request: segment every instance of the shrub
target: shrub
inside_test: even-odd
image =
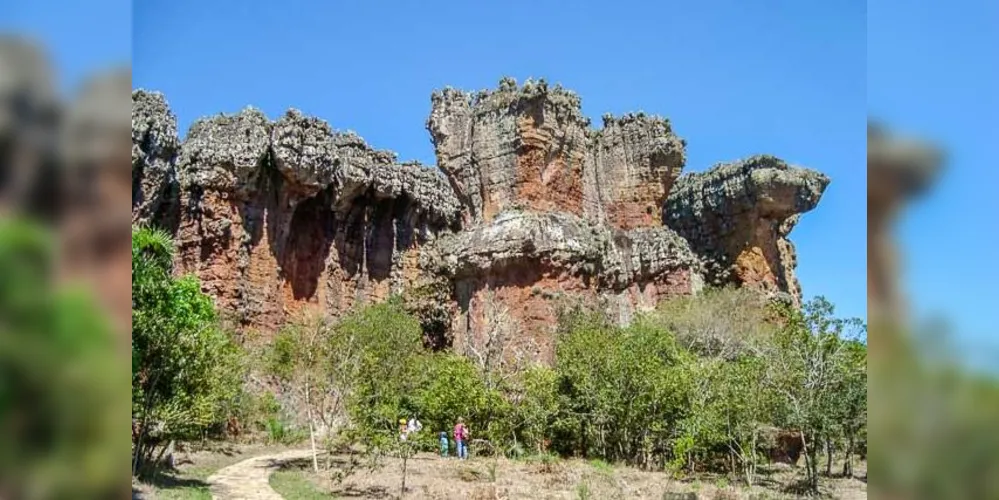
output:
[[[172,242],[165,232],[147,229],[133,230],[132,245],[133,294],[132,333],[132,373],[133,459],[133,474],[137,473],[153,456],[158,445],[164,445],[171,440],[203,437],[211,428],[224,429],[225,418],[237,408],[242,378],[242,356],[240,350],[225,331],[220,330],[211,298],[201,292],[199,282],[191,276],[175,279],[172,274]]]

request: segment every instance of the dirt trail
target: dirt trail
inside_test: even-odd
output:
[[[284,463],[311,457],[311,450],[293,450],[275,454],[254,457],[221,469],[207,479],[213,499],[220,500],[283,500],[281,496],[270,487],[268,482],[270,474]]]

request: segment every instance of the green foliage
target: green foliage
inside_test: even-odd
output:
[[[515,412],[512,416],[515,420],[516,435],[521,443],[525,443],[538,453],[544,451],[545,443],[551,440],[551,430],[559,411],[558,376],[557,371],[540,365],[528,368],[521,376],[519,387],[521,393],[512,393]]]
[[[834,442],[849,452],[859,450],[866,432],[866,345],[850,332],[863,330],[860,322],[834,319],[832,306],[822,298],[808,304],[803,311],[770,307],[741,291],[724,290],[708,293],[703,301],[682,299],[621,327],[592,312],[576,310],[562,314],[558,328],[554,366],[519,366],[479,362],[459,354],[426,351],[419,319],[409,315],[399,298],[360,309],[334,323],[322,317],[293,323],[278,334],[265,357],[267,372],[286,385],[283,395],[302,392],[309,412],[320,420],[342,410],[349,424],[335,441],[361,443],[375,462],[383,454],[402,458],[403,479],[407,461],[417,449],[436,450],[438,432],[449,431],[460,416],[477,438],[475,453],[497,452],[523,456],[551,470],[561,454],[588,457],[599,471],[618,461],[679,473],[700,468],[725,468],[751,485],[773,429],[800,430],[809,444],[808,478],[815,481],[815,453],[819,443]],[[400,419],[420,418],[425,431],[400,440]],[[289,433],[275,411],[268,426],[273,440],[282,440]],[[189,315],[201,312],[192,293]]]
[[[420,358],[419,380],[413,401],[413,412],[420,418],[426,429],[435,431],[427,435],[436,441],[436,432],[449,431],[454,424],[457,417],[462,416],[469,422],[485,422],[491,408],[503,406],[499,393],[487,391],[483,379],[468,358],[450,353],[432,353]]]
[[[866,423],[866,389],[859,386],[866,381],[866,346],[856,338],[865,328],[858,320],[844,320],[835,318],[833,305],[820,296],[811,301],[800,311],[788,309],[782,310],[783,324],[763,351],[767,366],[765,385],[775,394],[775,421],[783,427],[801,430],[804,436],[807,485],[814,493],[818,488],[817,453],[821,444],[844,436],[852,440]]]
[[[300,443],[308,438],[308,434],[302,430],[292,427],[284,420],[277,416],[272,416],[267,419],[265,423],[265,428],[267,435],[268,442],[275,444],[280,444],[291,445]]]
[[[133,230],[132,247],[133,292],[132,335],[132,413],[138,432],[133,433],[134,460],[133,473],[152,457],[155,441],[197,438],[214,429],[220,429],[238,403],[242,378],[242,351],[219,326],[211,298],[201,292],[198,281],[192,277],[173,278],[172,273],[172,245],[168,235],[159,231],[143,228]]]
[[[613,469],[611,465],[605,461],[600,459],[592,459],[589,463],[596,471],[605,474],[609,474],[613,472]]]
[[[674,430],[670,424],[677,421],[689,398],[691,378],[688,367],[692,359],[689,353],[677,345],[673,336],[655,327],[651,322],[640,319],[628,328],[616,328],[592,317],[583,319],[559,338],[556,355],[561,407],[555,426],[556,446],[562,453],[575,452],[612,460],[627,460],[647,465],[654,449],[664,447]]]
[[[406,314],[397,301],[361,309],[337,324],[335,338],[352,342],[359,355],[350,390],[349,412],[355,435],[378,452],[407,456],[415,449],[436,447],[437,432],[449,430],[459,416],[495,449],[514,455],[528,452],[551,461],[552,453],[590,457],[602,463],[624,461],[650,468],[667,468],[677,473],[702,467],[729,466],[747,482],[752,484],[769,434],[775,427],[803,431],[810,446],[809,478],[814,478],[815,443],[836,440],[847,450],[857,450],[866,426],[866,346],[850,332],[863,329],[859,322],[834,319],[832,306],[821,298],[809,303],[803,311],[769,307],[741,291],[724,290],[709,293],[702,303],[692,298],[669,304],[623,328],[612,324],[599,314],[578,310],[565,312],[559,324],[554,367],[530,366],[512,374],[496,374],[455,353],[429,353],[422,348],[418,321]],[[398,420],[418,416],[429,430],[404,443],[399,439]]]
[[[368,307],[346,317],[336,328],[337,337],[357,346],[359,355],[348,408],[355,429],[363,440],[374,447],[387,447],[398,441],[398,420],[406,418],[416,410],[416,396],[420,383],[419,371],[422,352],[422,332],[418,321],[406,313],[399,299]]]

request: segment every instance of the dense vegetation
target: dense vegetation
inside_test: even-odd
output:
[[[289,324],[252,356],[242,356],[193,278],[173,278],[169,238],[160,233],[140,229],[133,237],[133,445],[136,469],[156,457],[170,440],[203,438],[252,423],[279,439],[288,434],[310,437],[315,449],[359,443],[370,455],[391,454],[405,458],[415,450],[435,448],[437,432],[449,430],[460,415],[470,424],[476,453],[572,455],[683,473],[709,469],[728,471],[753,484],[758,466],[778,444],[776,435],[793,435],[804,455],[806,483],[810,489],[817,487],[819,456],[836,452],[845,459],[844,474],[856,456],[866,452],[866,348],[862,323],[834,318],[832,304],[817,298],[799,311],[765,303],[753,292],[729,289],[712,291],[699,297],[671,301],[623,328],[596,313],[567,309],[559,323],[554,366],[489,361],[482,353],[433,352],[424,348],[419,320],[408,314],[400,298],[362,308],[338,320],[309,315]],[[405,444],[398,440],[398,420],[418,416],[427,431]],[[243,383],[245,369],[259,374],[266,383],[252,388]],[[242,426],[225,425],[239,419]]]
[[[678,472],[720,467],[736,473],[752,484],[757,467],[781,430],[794,430],[804,455],[808,485],[817,487],[819,454],[837,451],[846,459],[843,472],[850,475],[852,459],[864,452],[866,413],[866,347],[860,322],[832,319],[832,305],[819,298],[800,311],[762,304],[750,291],[719,290],[700,298],[674,302],[622,329],[596,314],[569,311],[561,321],[554,366],[508,364],[489,373],[471,357],[424,350],[418,320],[407,315],[399,299],[364,308],[337,322],[318,320],[292,324],[278,335],[269,352],[269,372],[285,382],[284,393],[301,394],[311,433],[322,427],[384,451],[397,450],[397,421],[417,415],[430,430],[416,446],[433,449],[436,432],[449,429],[457,417],[464,416],[480,441],[480,452],[498,452],[513,456],[549,452],[628,463],[647,468],[669,468]],[[758,314],[758,323],[745,323],[750,314]]]

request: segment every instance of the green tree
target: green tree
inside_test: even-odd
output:
[[[867,425],[867,345],[858,340],[846,338],[843,352],[838,367],[837,386],[834,390],[837,396],[834,417],[837,430],[844,442],[844,459],[842,475],[850,478],[853,474],[853,458]]]
[[[132,362],[133,474],[137,474],[153,459],[157,446],[176,439],[189,439],[203,436],[210,428],[222,422],[239,395],[242,378],[242,358],[240,350],[226,333],[219,328],[212,300],[201,291],[197,280],[189,276],[176,279],[172,276],[172,242],[165,232],[142,228],[133,230],[132,241]]]
[[[772,397],[764,382],[765,360],[755,356],[745,356],[737,360],[723,363],[722,373],[715,389],[720,394],[719,411],[722,422],[722,432],[727,447],[740,466],[747,485],[754,485],[758,457],[757,452],[761,435],[772,421]]]
[[[352,422],[351,437],[365,446],[367,453],[376,464],[381,456],[388,455],[400,458],[402,466],[402,481],[401,488],[404,493],[408,461],[416,450],[414,441],[400,439],[399,420],[407,418],[417,410],[417,400],[420,380],[421,358],[423,354],[422,331],[418,320],[406,312],[400,299],[395,296],[387,302],[363,308],[347,316],[336,326],[336,336],[351,340],[359,346],[359,361],[347,407]]]
[[[447,353],[431,353],[420,357],[420,378],[414,400],[414,409],[426,428],[436,431],[448,431],[458,416],[463,416],[469,424],[485,423],[490,412],[503,404],[499,392],[487,390],[485,379],[469,359],[463,356]],[[433,437],[432,433],[426,433],[428,439]]]
[[[512,424],[514,431],[512,435],[514,448],[517,449],[519,440],[539,454],[547,452],[547,447],[552,437],[552,427],[559,410],[558,375],[556,370],[540,365],[529,368],[520,375],[516,389],[508,395],[515,412],[512,416],[517,421]]]
[[[842,368],[847,351],[843,336],[847,328],[854,323],[834,318],[834,306],[821,296],[806,303],[802,311],[788,309],[783,312],[784,323],[767,350],[767,386],[778,395],[780,424],[800,431],[806,465],[807,487],[815,493],[818,489],[817,447],[835,435],[837,423],[836,416],[841,403],[842,393],[836,390],[842,386]]]

